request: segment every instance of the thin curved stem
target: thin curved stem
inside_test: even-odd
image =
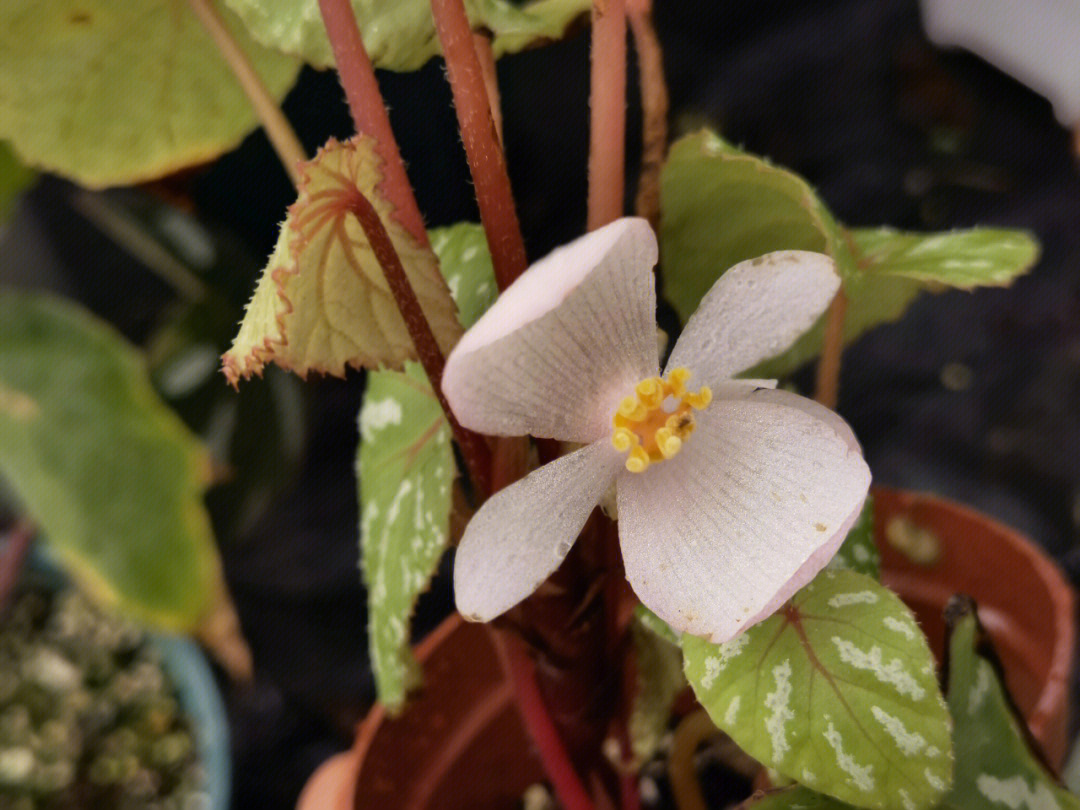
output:
[[[815,399],[820,403],[831,409],[835,409],[838,401],[839,382],[843,344],[844,324],[848,300],[842,286],[836,294],[827,312],[821,359],[818,363]]]
[[[445,360],[415,293],[408,280],[399,256],[374,207],[357,189],[348,199],[348,210],[357,218],[369,241],[412,339],[419,359],[428,377],[435,395],[448,419],[452,432],[460,447],[475,486],[485,497],[491,490],[491,453],[483,437],[461,426],[455,417],[443,393],[441,384]]]
[[[671,752],[668,764],[668,772],[675,803],[679,810],[708,810],[702,794],[694,764],[694,754],[701,743],[716,734],[717,730],[703,708],[684,717],[674,731]]]
[[[667,150],[669,98],[664,70],[662,48],[653,23],[650,0],[638,0],[628,5],[628,18],[637,56],[643,117],[643,142],[642,163],[634,209],[638,215],[647,219],[655,230],[658,226],[660,217],[660,178]]]
[[[427,232],[401,157],[372,65],[365,48],[350,0],[319,0],[319,6],[352,117],[357,131],[375,139],[377,152],[383,161],[384,180],[379,187],[394,206],[393,216],[424,246],[429,245]]]
[[[626,15],[625,0],[593,0],[592,25],[588,209],[587,228],[594,230],[622,216],[625,189],[626,59]]]
[[[284,168],[295,186],[300,180],[300,165],[308,159],[299,139],[277,103],[271,95],[249,59],[225,24],[218,11],[209,0],[189,0],[190,6],[213,40],[247,96]]]
[[[496,281],[500,290],[505,289],[527,268],[525,249],[501,144],[493,118],[483,71],[474,43],[473,35],[462,0],[430,0],[436,29],[444,55],[460,131],[468,160],[480,213],[491,255]]]

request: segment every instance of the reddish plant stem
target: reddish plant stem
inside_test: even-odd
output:
[[[525,270],[527,263],[524,245],[503,153],[493,119],[482,68],[474,44],[472,31],[461,0],[431,0],[432,12],[445,59],[459,125],[475,189],[476,196],[492,259],[496,281],[500,290],[505,289]]]
[[[831,409],[835,409],[837,405],[843,341],[844,324],[848,300],[842,286],[836,294],[827,311],[822,353],[817,369],[815,400]]]
[[[20,520],[8,531],[6,547],[0,560],[0,619],[6,614],[13,596],[14,589],[36,534],[36,528],[26,520]]]
[[[374,207],[357,189],[349,195],[347,203],[349,211],[357,218],[367,237],[415,346],[418,357],[428,377],[434,392],[447,418],[464,457],[474,484],[484,497],[491,491],[491,452],[483,437],[460,426],[442,392],[441,382],[445,361],[434,335],[413,289],[408,280],[400,259]]]
[[[625,186],[626,52],[626,17],[625,0],[594,0],[592,14],[589,174],[587,228],[592,231],[622,216]]]
[[[628,0],[628,18],[637,56],[643,116],[643,144],[642,163],[635,203],[636,213],[648,220],[655,230],[658,226],[660,215],[660,179],[667,148],[669,99],[664,70],[662,49],[653,24],[650,0]]]
[[[520,642],[506,634],[492,628],[491,633],[503,666],[515,689],[519,711],[537,747],[541,761],[554,789],[560,804],[567,810],[594,810],[594,805],[588,790],[584,786],[574,767],[538,688],[534,663]]]
[[[334,54],[339,76],[357,132],[373,137],[376,142],[376,150],[383,161],[384,179],[380,188],[395,208],[393,215],[424,247],[429,244],[427,232],[401,157],[371,62],[364,46],[350,0],[319,0],[320,9],[329,40]]]
[[[483,76],[493,123],[500,146],[504,145],[503,128],[501,109],[501,100],[497,77],[496,61],[493,53],[491,36],[486,33],[474,32],[473,41]]]

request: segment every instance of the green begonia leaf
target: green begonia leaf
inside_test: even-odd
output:
[[[353,5],[369,56],[376,67],[399,71],[416,70],[441,51],[432,18],[429,0],[353,0]],[[496,55],[517,51],[542,41],[561,38],[571,23],[589,11],[590,0],[536,0],[524,3],[511,3],[506,0],[465,0],[466,10],[475,28],[490,30],[493,35],[493,49]],[[224,0],[243,19],[256,39],[285,53],[300,57],[316,67],[327,68],[335,64],[316,0]]]
[[[6,220],[18,195],[32,184],[36,177],[36,173],[21,164],[5,143],[0,142],[0,226]]]
[[[642,604],[637,604],[634,610],[635,619],[644,627],[664,640],[672,644],[680,644],[680,635],[674,630],[662,619]]]
[[[382,371],[370,373],[359,420],[361,439],[357,468],[360,489],[362,558],[369,605],[369,647],[379,698],[392,712],[402,708],[408,691],[418,684],[419,671],[410,652],[409,622],[416,599],[425,590],[448,542],[453,480],[456,472],[449,427],[421,366],[409,362],[404,372]]]
[[[408,362],[403,372],[384,370],[370,372],[360,419],[361,442],[357,462],[361,515],[361,552],[369,609],[369,648],[379,699],[392,713],[401,710],[409,691],[418,684],[420,674],[409,645],[409,624],[417,598],[426,589],[448,544],[453,482],[456,470],[448,425],[421,366]],[[481,226],[465,223],[431,231],[430,240],[465,327],[471,325],[494,300],[496,289],[490,256]]]
[[[851,805],[801,786],[796,786],[771,792],[760,796],[756,795],[746,802],[739,806],[739,810],[850,810]]]
[[[953,765],[950,719],[936,680],[932,654],[911,613],[895,595],[869,577],[853,571],[824,571],[774,616],[721,646],[687,635],[682,640],[687,677],[713,721],[749,754],[787,777],[860,807],[906,810],[932,807],[951,786]]]
[[[675,698],[686,688],[687,684],[683,671],[682,651],[677,644],[658,634],[642,620],[641,614],[637,614],[631,628],[632,637],[636,653],[637,689],[628,721],[628,731],[635,760],[642,764],[654,756],[668,727]]]
[[[962,289],[970,289],[982,286],[1008,286],[1018,275],[1034,265],[1039,257],[1039,245],[1030,235],[1022,231],[982,228],[929,234],[907,233],[888,228],[850,229],[853,251],[857,257],[860,270],[866,273],[882,272],[923,282],[943,284]]]
[[[979,653],[980,633],[973,607],[954,624],[949,645],[949,670],[948,701],[955,725],[956,755],[956,774],[955,787],[941,807],[945,810],[1074,810],[1080,807],[1080,799],[1058,786],[1029,750],[993,665]]]
[[[222,591],[220,564],[202,497],[210,477],[210,460],[204,448],[153,391],[141,355],[107,326],[71,304],[40,295],[8,292],[0,294],[0,469],[55,552],[81,585],[100,601],[118,608],[133,618],[175,630],[194,630]]]
[[[0,138],[7,138],[25,162],[61,173],[87,186],[98,187],[143,181],[212,159],[235,146],[256,126],[256,117],[237,80],[187,3],[150,0],[8,0],[0,6]],[[252,42],[235,16],[225,12],[226,21],[275,98],[282,98],[297,76],[299,62]]]
[[[874,540],[874,517],[872,496],[869,496],[857,521],[836,554],[830,562],[828,567],[835,570],[847,569],[879,579],[880,575],[880,554]]]
[[[663,173],[661,243],[665,295],[685,322],[717,278],[734,263],[779,249],[802,249],[828,253],[837,262],[848,301],[843,331],[845,344],[854,340],[870,328],[900,318],[921,291],[949,287],[1004,286],[1031,267],[1038,256],[1038,245],[1023,231],[988,229],[929,234],[900,233],[887,229],[846,229],[838,225],[810,186],[799,176],[737,149],[705,129],[674,143]],[[824,316],[786,352],[746,372],[749,377],[783,377],[814,358],[821,352]]]

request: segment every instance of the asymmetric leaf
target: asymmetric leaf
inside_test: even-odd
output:
[[[11,152],[8,146],[0,141],[0,226],[5,221],[17,196],[32,183],[36,177],[35,172],[23,166]]]
[[[408,363],[404,372],[382,371],[369,373],[367,389],[359,420],[361,439],[357,468],[360,492],[362,557],[369,608],[369,648],[380,701],[392,711],[401,709],[408,691],[418,684],[419,672],[410,650],[409,622],[415,601],[426,588],[448,542],[453,480],[456,473],[449,426],[420,364]]]
[[[416,70],[441,51],[432,18],[429,0],[353,0],[353,6],[369,56],[376,67],[399,71]],[[518,51],[546,40],[562,38],[571,23],[589,11],[590,0],[534,0],[524,3],[511,3],[504,0],[465,0],[466,10],[475,28],[492,31],[495,55]],[[303,59],[316,67],[329,68],[335,64],[316,0],[224,0],[243,19],[254,37],[262,43]]]
[[[408,362],[404,372],[384,370],[370,372],[359,420],[361,440],[357,462],[361,516],[361,558],[368,595],[369,647],[379,700],[393,713],[401,709],[410,689],[418,685],[420,673],[409,645],[409,626],[416,599],[426,589],[449,542],[449,520],[452,504],[452,484],[456,471],[449,426],[420,365]],[[496,290],[492,265],[482,227],[469,222],[431,231],[431,243],[459,309],[464,327],[472,324],[494,300]]]
[[[954,624],[949,646],[949,672],[948,701],[955,725],[956,755],[956,786],[941,806],[942,810],[1009,810],[1024,808],[1035,810],[1079,810],[1080,799],[1060,787],[1028,749],[1006,697],[1006,693],[992,664],[980,654],[979,645],[981,632],[973,609]]]
[[[637,762],[644,763],[655,755],[667,730],[675,698],[688,686],[682,670],[682,652],[678,646],[645,626],[637,615],[631,627],[632,638],[636,654],[637,687],[627,724],[631,747]]]
[[[8,292],[0,295],[0,469],[51,546],[80,584],[100,601],[121,609],[133,618],[175,630],[193,630],[223,591],[220,566],[202,496],[210,478],[210,460],[205,450],[177,417],[158,399],[150,383],[141,356],[107,326],[73,305],[40,295]]]
[[[828,253],[838,265],[848,302],[844,325],[844,342],[849,343],[874,326],[899,319],[922,290],[1006,285],[1033,265],[1039,246],[1023,231],[988,229],[926,234],[899,233],[890,229],[845,229],[837,224],[812,188],[799,176],[739,150],[705,129],[673,143],[662,181],[662,263],[666,295],[684,321],[696,309],[705,291],[733,263],[779,249],[803,249]],[[825,320],[823,316],[790,349],[746,372],[748,377],[784,377],[820,354]]]
[[[248,307],[233,346],[223,357],[225,374],[232,383],[259,372],[270,361],[304,376],[314,371],[343,377],[346,367],[401,367],[405,360],[415,359],[415,348],[379,264],[350,206],[358,191],[375,207],[396,249],[414,291],[444,353],[454,345],[462,331],[455,314],[455,306],[432,251],[420,244],[391,216],[392,207],[378,188],[382,178],[372,139],[358,135],[344,144],[332,139],[304,168],[298,200],[290,207],[276,246]]]
[[[874,516],[872,495],[868,497],[858,520],[849,533],[837,553],[830,562],[828,567],[837,570],[846,569],[878,579],[880,575],[880,555],[874,540]]]
[[[687,677],[713,721],[744,750],[764,764],[811,788],[861,807],[903,810],[932,807],[951,785],[953,765],[950,717],[936,682],[933,657],[911,613],[895,595],[869,577],[850,571],[826,571],[802,590],[775,615],[733,640],[718,646],[684,634],[682,641]]]
[[[186,2],[151,0],[6,0],[0,7],[0,138],[8,138],[21,158],[30,164],[61,173],[86,186],[97,187],[141,182],[214,158],[237,145],[257,124],[252,108],[221,54]],[[280,100],[291,87],[299,69],[299,62],[254,43],[234,15],[224,12],[225,20],[273,95]]]

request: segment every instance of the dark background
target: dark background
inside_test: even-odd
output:
[[[970,54],[939,52],[924,39],[915,2],[757,2],[658,0],[656,14],[671,89],[673,134],[711,122],[730,140],[807,176],[841,222],[932,230],[981,224],[1028,228],[1044,245],[1040,264],[1009,291],[952,292],[920,299],[902,322],[870,332],[845,354],[839,409],[860,436],[877,482],[948,494],[1024,530],[1061,562],[1075,582],[1080,574],[1080,175],[1069,134],[1056,123],[1047,102]],[[271,506],[258,520],[221,534],[227,575],[255,658],[258,679],[252,687],[225,687],[233,734],[236,808],[290,808],[312,768],[351,741],[351,727],[373,699],[365,648],[365,606],[357,568],[357,514],[353,459],[362,374],[343,380],[311,380],[305,385],[307,440],[295,474],[278,484]],[[584,229],[588,34],[500,62],[508,160],[530,256],[535,258]],[[78,214],[70,185],[48,177],[27,197],[0,242],[0,281],[53,288],[80,299],[139,342],[149,337],[171,299],[170,290]],[[243,302],[293,194],[262,133],[214,165],[115,199],[138,208],[141,199],[178,201],[197,214],[234,257],[231,298]],[[416,74],[380,76],[395,129],[429,225],[478,218],[442,67],[436,59]],[[352,130],[334,74],[306,70],[284,106],[310,152],[331,136],[348,137]],[[416,629],[421,634],[452,608],[445,574],[421,603]],[[640,119],[631,82],[630,161],[637,155]]]

